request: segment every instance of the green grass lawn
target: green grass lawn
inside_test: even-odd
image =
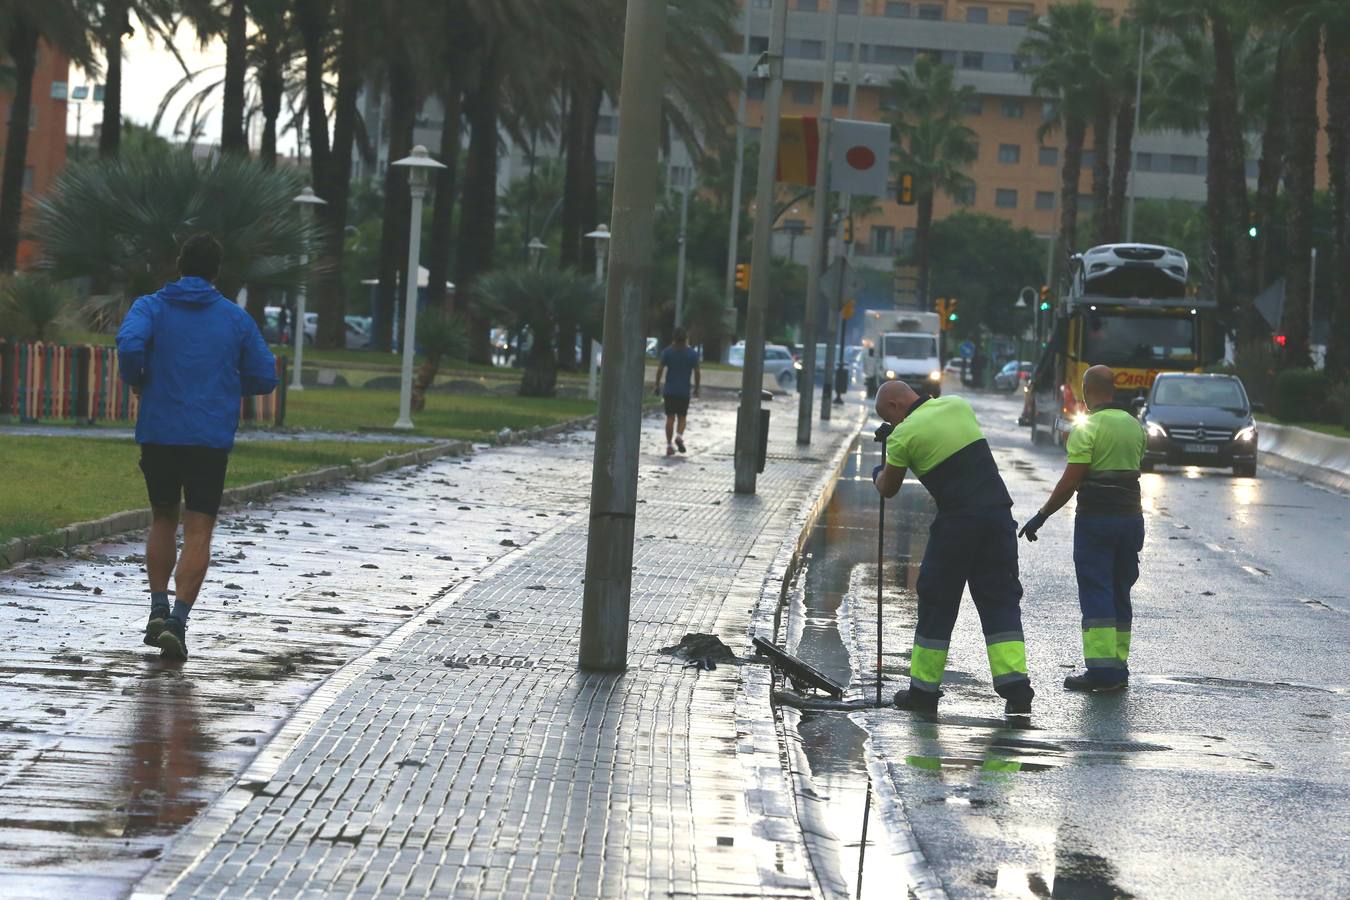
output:
[[[5,489],[0,492],[0,541],[22,536],[44,533],[72,523],[96,519],[119,511],[147,507],[144,480],[138,465],[139,451],[132,440],[0,435],[0,461],[5,473]],[[413,449],[405,443],[333,441],[303,442],[277,441],[239,443],[231,455],[226,486],[230,488],[330,466],[370,460]]]
[[[428,393],[426,410],[413,416],[416,435],[482,441],[494,436],[504,428],[519,430],[535,426],[547,426],[595,413],[595,402],[583,399],[529,398],[516,396],[466,395]],[[398,391],[380,391],[349,388],[311,388],[301,392],[290,392],[287,397],[286,426],[293,428],[344,431],[372,430],[391,431],[399,409]]]
[[[1273,416],[1266,414],[1256,414],[1255,418],[1260,421],[1286,425],[1291,425],[1332,436],[1344,438],[1350,438],[1350,429],[1330,424],[1311,422],[1300,422],[1294,423],[1282,422]]]

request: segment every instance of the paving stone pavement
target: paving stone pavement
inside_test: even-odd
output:
[[[656,651],[691,631],[716,632],[743,656],[756,606],[771,597],[797,541],[802,509],[811,506],[859,423],[853,415],[821,430],[812,449],[795,447],[790,410],[776,410],[769,465],[753,498],[730,492],[733,406],[707,401],[691,415],[690,454],[668,459],[651,452],[663,445],[657,421],[645,423],[628,672],[621,675],[582,674],[575,670],[584,563],[591,435],[581,434],[439,462],[348,489],[301,498],[281,521],[307,508],[319,528],[272,538],[265,559],[247,564],[317,566],[335,575],[320,586],[288,576],[279,600],[316,602],[322,585],[334,619],[384,637],[297,702],[279,702],[286,720],[232,785],[205,808],[137,884],[134,896],[548,896],[816,896],[767,698],[767,672],[755,663],[696,673]],[[358,536],[313,517],[331,505],[366,507]],[[193,680],[207,646],[174,679]],[[275,650],[291,639],[285,634],[266,638]],[[472,552],[437,561],[467,543]],[[505,535],[485,549],[484,533]],[[248,575],[229,575],[247,591]]]

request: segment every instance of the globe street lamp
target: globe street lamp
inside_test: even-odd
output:
[[[532,268],[538,271],[542,264],[543,254],[547,249],[547,245],[543,243],[541,239],[536,236],[531,239],[527,247]]]
[[[306,299],[309,255],[306,253],[301,255],[301,278],[296,294],[294,332],[295,343],[293,375],[289,390],[302,391],[302,367],[306,317]],[[326,205],[326,201],[317,196],[311,188],[307,186],[292,201],[300,206],[300,214],[303,222],[308,225],[312,218],[312,212],[316,206]]]
[[[610,237],[610,232],[607,224],[599,224],[597,228],[583,237],[596,241],[596,261],[595,278],[597,285],[603,287],[605,281],[606,263]],[[592,337],[589,347],[588,399],[594,400],[596,396],[597,366],[597,343]]]
[[[416,145],[410,155],[391,164],[395,166],[407,167],[411,199],[407,274],[405,278],[406,292],[403,312],[404,318],[400,396],[400,414],[393,426],[398,429],[413,429],[410,410],[417,310],[418,273],[420,250],[422,207],[431,171],[446,168],[443,164],[431,158],[423,145]]]

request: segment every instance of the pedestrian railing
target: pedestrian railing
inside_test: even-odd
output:
[[[12,342],[0,340],[0,416],[14,417],[21,422],[37,422],[45,420],[70,420],[90,424],[101,421],[135,421],[139,399],[119,377],[117,349],[111,346],[73,345],[43,342]],[[276,360],[279,385],[270,395],[244,398],[241,404],[241,420],[283,425],[285,409],[286,361],[284,357]]]

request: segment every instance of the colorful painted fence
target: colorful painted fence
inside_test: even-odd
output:
[[[101,421],[135,421],[138,399],[118,375],[117,351],[115,347],[48,343],[17,343],[0,341],[0,416],[12,416],[23,422],[50,420],[73,420],[85,423]],[[268,396],[244,398],[241,404],[241,420],[284,425],[286,376],[286,359],[277,358],[279,387]]]

